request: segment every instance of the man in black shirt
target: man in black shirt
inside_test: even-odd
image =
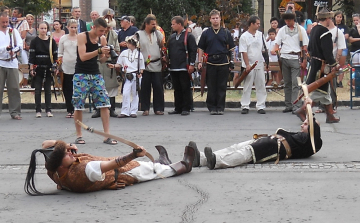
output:
[[[197,49],[195,37],[190,33],[184,29],[184,19],[179,16],[174,16],[171,22],[173,24],[171,25],[174,32],[170,37],[168,43],[169,69],[171,74],[172,80],[174,87],[174,98],[175,110],[168,113],[173,114],[189,115],[190,113],[191,106],[190,77],[194,71],[194,68],[196,56],[196,51]]]
[[[100,109],[100,112],[104,130],[105,133],[109,133],[109,111],[110,103],[107,91],[106,91],[104,79],[100,73],[97,61],[99,59],[100,63],[104,63],[110,56],[110,49],[107,45],[106,37],[104,36],[107,25],[106,21],[102,18],[99,18],[95,20],[91,31],[78,34],[77,39],[77,61],[75,67],[75,73],[73,79],[74,90],[72,102],[75,109],[74,116],[74,120],[82,121],[82,112],[85,108],[85,101],[89,93],[92,93],[93,101],[96,107]],[[82,138],[81,126],[75,123],[77,138],[75,143],[81,144],[85,144],[85,142]],[[118,142],[109,138],[105,138],[104,143],[114,145]]]
[[[134,26],[132,26],[130,22],[131,22],[129,17],[127,16],[123,16],[119,19],[120,21],[121,29],[118,34],[118,41],[120,45],[120,52],[127,49],[127,47],[125,39],[127,36],[131,36],[135,34],[138,30],[138,28]]]
[[[230,32],[226,29],[220,27],[221,16],[219,10],[212,10],[210,13],[210,17],[211,27],[202,33],[198,44],[199,52],[199,60],[198,69],[202,69],[203,55],[204,53],[208,54],[206,78],[206,82],[208,90],[206,102],[211,115],[223,115],[225,107],[225,103],[227,83],[229,72],[229,65],[232,60],[228,57],[232,57],[235,46]]]
[[[320,127],[315,118],[313,118],[314,128],[314,149],[312,145],[310,131],[310,127],[307,119],[302,123],[300,132],[290,132],[280,128],[272,135],[259,135],[255,134],[252,140],[245,141],[217,151],[213,153],[211,147],[206,147],[204,153],[198,151],[196,144],[190,141],[189,146],[195,149],[195,158],[193,164],[194,167],[199,166],[208,166],[209,169],[214,169],[234,167],[251,162],[252,163],[260,163],[272,160],[276,160],[277,164],[279,160],[290,159],[298,159],[307,158],[318,152],[322,146]],[[307,97],[305,104],[312,104],[312,100]]]

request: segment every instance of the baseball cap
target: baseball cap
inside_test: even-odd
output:
[[[117,19],[120,21],[125,20],[126,20],[130,22],[130,18],[127,16],[125,15]]]

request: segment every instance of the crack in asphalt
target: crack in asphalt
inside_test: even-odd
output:
[[[194,191],[201,196],[200,197],[195,203],[194,203],[186,205],[181,217],[182,219],[182,221],[180,222],[185,223],[194,222],[194,215],[198,210],[201,205],[207,202],[209,197],[209,193],[206,192],[201,189],[197,186],[186,181],[182,179],[178,179],[179,183],[184,186],[189,188]]]

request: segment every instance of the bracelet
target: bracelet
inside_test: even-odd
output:
[[[102,51],[100,47],[98,49],[98,54],[102,54]]]

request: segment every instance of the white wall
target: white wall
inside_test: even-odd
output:
[[[92,0],[92,10],[98,11],[101,16],[103,11],[103,10],[109,8],[109,1],[103,0]]]
[[[79,5],[79,0],[72,0],[72,7],[78,7]]]

